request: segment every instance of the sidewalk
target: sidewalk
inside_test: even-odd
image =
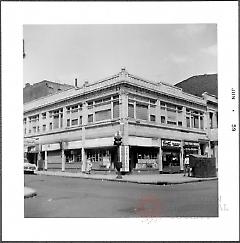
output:
[[[146,184],[164,185],[173,184],[177,184],[188,183],[206,181],[213,180],[217,180],[217,177],[209,178],[204,178],[184,177],[183,174],[159,174],[131,175],[123,175],[121,180],[116,178],[117,175],[111,174],[107,175],[101,174],[85,174],[80,172],[76,173],[67,172],[55,171],[57,172],[51,171],[38,171],[35,173],[39,175],[60,176],[64,177],[81,178],[87,179],[102,180],[112,181],[125,182],[133,183]]]
[[[24,198],[27,198],[32,197],[37,195],[36,191],[33,189],[28,187],[24,187]]]

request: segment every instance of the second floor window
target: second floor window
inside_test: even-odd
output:
[[[93,114],[89,114],[91,115],[88,115],[88,123],[92,123],[93,121]]]

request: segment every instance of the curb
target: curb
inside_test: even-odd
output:
[[[37,194],[37,192],[33,189],[26,187],[24,187],[24,199],[36,196]]]
[[[39,175],[54,176],[66,177],[73,178],[90,179],[95,180],[108,181],[123,182],[128,183],[143,184],[162,185],[171,185],[178,184],[193,183],[207,181],[214,180],[218,180],[218,178],[217,177],[211,178],[201,178],[192,180],[174,181],[141,181],[124,179],[110,178],[99,178],[89,177],[79,176],[69,175],[53,174],[49,174],[35,173]]]

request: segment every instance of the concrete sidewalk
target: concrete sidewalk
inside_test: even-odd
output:
[[[213,180],[217,180],[217,177],[209,178],[198,178],[183,176],[183,174],[156,174],[134,175],[136,174],[128,175],[123,175],[121,180],[116,178],[117,175],[111,174],[87,174],[79,172],[77,173],[66,172],[56,171],[58,172],[50,171],[38,171],[35,173],[39,175],[60,176],[64,177],[81,178],[87,179],[104,180],[110,181],[127,182],[131,183],[148,184],[163,185],[188,183],[206,181]]]
[[[28,187],[24,187],[24,198],[27,198],[32,197],[37,195],[36,191],[33,189]]]

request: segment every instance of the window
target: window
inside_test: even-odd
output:
[[[70,127],[70,119],[67,119],[67,127]]]
[[[78,105],[75,105],[71,107],[71,112],[73,113],[78,112]]]
[[[80,116],[79,119],[79,125],[82,125],[82,116]]]
[[[91,107],[92,109],[93,104],[92,100],[91,102],[90,100],[89,102],[87,102],[89,110]]]
[[[31,134],[31,129],[29,129],[29,134]]]
[[[106,120],[111,119],[111,111],[110,109],[108,110],[104,110],[96,112],[95,113],[95,120],[98,121]]]
[[[73,119],[71,123],[72,126],[74,126],[78,125],[78,119]]]
[[[150,121],[155,122],[156,120],[156,119],[155,115],[150,115]]]
[[[58,116],[54,116],[53,125],[54,130],[55,129],[59,128],[59,116],[57,115]]]
[[[28,129],[24,128],[24,134],[26,134],[27,130]]]
[[[25,119],[24,117],[23,122],[26,126],[26,118]]]
[[[53,128],[53,126],[52,121],[49,125],[49,130],[52,130]]]
[[[213,113],[211,112],[209,113],[210,123],[210,129],[214,128],[213,127]]]
[[[136,119],[147,120],[148,120],[148,106],[143,104],[136,104]]]
[[[199,128],[199,117],[197,116],[192,117],[194,118],[193,121],[194,125],[193,123],[194,127],[195,128]]]
[[[37,132],[40,132],[40,128],[41,127],[37,126]]]
[[[204,125],[203,118],[201,115],[200,120],[200,129],[204,129]]]
[[[46,125],[43,125],[42,130],[43,132],[46,131]]]
[[[46,112],[44,113],[42,113],[42,119],[46,119]]]
[[[218,112],[216,112],[216,127],[218,127]]]
[[[115,102],[113,102],[113,118],[118,118],[119,116],[119,102],[117,101]]]
[[[167,124],[172,125],[176,125],[176,122],[172,121],[167,121]]]
[[[33,129],[33,133],[36,133],[36,127],[34,125]]]
[[[182,121],[178,121],[178,126],[182,126]]]
[[[165,116],[161,116],[161,123],[164,124],[165,124],[166,121]]]
[[[187,127],[191,128],[190,127],[190,117],[186,117]]]
[[[93,121],[93,114],[89,114],[91,115],[88,115],[88,123],[92,123]]]
[[[67,114],[68,113],[70,113],[70,107],[66,107]]]
[[[128,104],[128,117],[133,118],[134,118],[134,105],[129,103]]]

